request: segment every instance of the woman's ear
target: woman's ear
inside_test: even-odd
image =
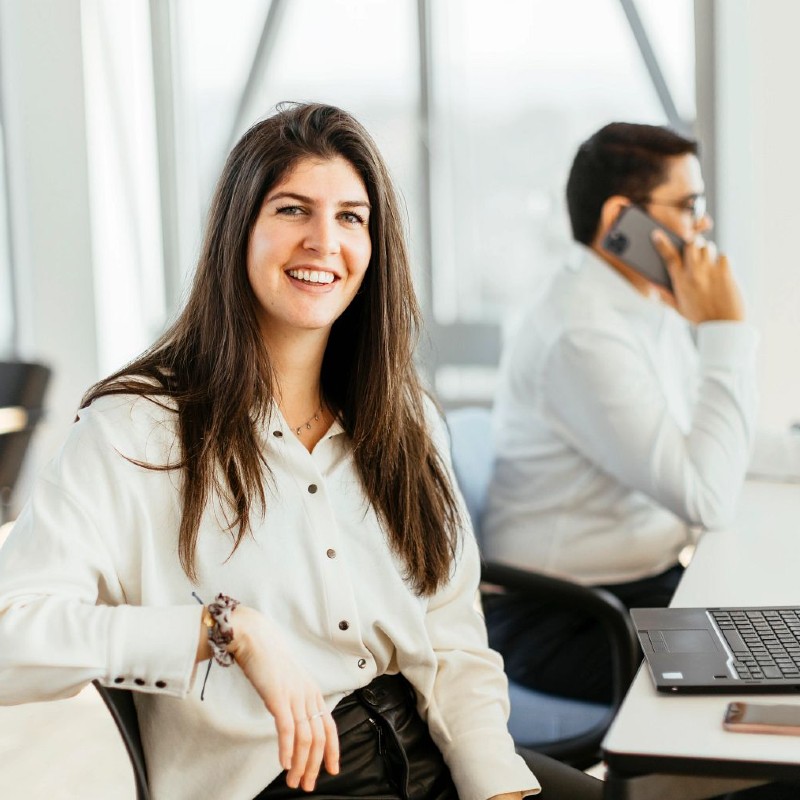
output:
[[[627,197],[619,195],[613,195],[604,202],[601,210],[597,233],[595,239],[595,243],[602,242],[619,215],[623,208],[632,205],[632,201]]]

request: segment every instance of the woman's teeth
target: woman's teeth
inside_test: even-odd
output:
[[[333,282],[335,277],[331,272],[321,271],[297,270],[294,269],[287,272],[293,278],[307,282],[322,284],[329,284]]]

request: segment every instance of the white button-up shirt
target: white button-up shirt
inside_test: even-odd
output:
[[[432,597],[418,597],[403,578],[404,571],[362,490],[347,435],[335,423],[310,454],[276,410],[261,436],[267,465],[265,515],[254,515],[253,528],[234,552],[223,506],[211,501],[200,524],[196,555],[199,583],[193,586],[180,568],[177,552],[181,472],[146,469],[135,462],[164,465],[179,460],[172,412],[145,398],[103,397],[82,411],[58,457],[45,469],[0,556],[0,703],[9,704],[70,696],[90,681],[134,689],[153,798],[172,800],[220,797],[250,800],[281,772],[274,721],[240,669],[212,667],[203,703],[194,670],[202,607],[190,595],[194,590],[207,604],[221,591],[263,612],[281,628],[292,651],[319,685],[330,709],[345,695],[383,673],[401,671],[416,689],[420,709],[451,771],[462,800],[483,800],[499,792],[537,789],[538,783],[515,752],[507,728],[507,687],[499,657],[487,647],[483,621],[475,602],[480,567],[475,543],[466,522],[451,580]],[[436,420],[434,435],[449,464],[442,425]]]
[[[677,563],[678,552],[690,540],[690,526],[717,527],[730,521],[746,471],[756,414],[755,329],[742,322],[706,322],[693,329],[673,308],[643,295],[589,249],[576,247],[575,257],[528,312],[504,358],[495,408],[496,462],[484,526],[485,548],[489,557],[593,584],[626,582],[654,575]]]

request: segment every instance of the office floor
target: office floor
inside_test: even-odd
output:
[[[133,800],[135,793],[133,777],[125,750],[113,721],[93,687],[88,687],[73,699],[0,708],[0,798],[13,798],[17,800]]]

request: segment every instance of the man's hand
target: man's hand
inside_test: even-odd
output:
[[[683,259],[677,249],[662,232],[655,230],[652,236],[653,244],[665,262],[672,281],[676,309],[684,317],[695,324],[718,320],[743,321],[745,314],[741,293],[730,269],[727,257],[716,253],[714,243],[703,242],[688,243],[684,246]]]

